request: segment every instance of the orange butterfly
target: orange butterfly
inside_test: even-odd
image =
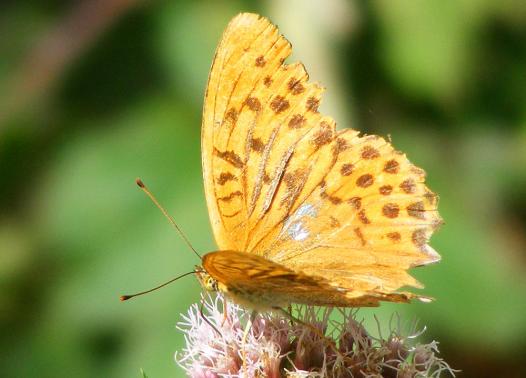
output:
[[[208,82],[204,105],[202,131],[202,163],[206,196],[213,232],[220,251],[205,254],[198,275],[205,288],[221,292],[236,302],[254,309],[281,307],[294,303],[333,306],[376,306],[380,301],[407,302],[412,298],[427,299],[411,293],[396,291],[404,286],[423,287],[406,271],[410,268],[436,262],[441,258],[428,244],[428,239],[442,222],[437,211],[437,196],[424,185],[425,172],[410,163],[404,154],[393,149],[390,143],[375,135],[363,136],[351,129],[336,131],[334,119],[317,112],[323,88],[308,81],[308,75],[302,63],[283,64],[291,52],[291,45],[267,19],[255,14],[243,13],[235,17],[228,26],[216,51]]]

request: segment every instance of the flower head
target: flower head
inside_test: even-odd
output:
[[[245,327],[251,315],[239,306],[228,303],[228,317],[224,316],[220,305],[221,297],[215,299],[205,298],[202,310],[194,303],[177,327],[185,334],[186,346],[176,357],[176,361],[192,378],[241,377],[266,377],[270,378],[287,377],[438,377],[444,372],[454,377],[454,372],[445,361],[438,357],[438,343],[420,344],[415,340],[423,332],[417,333],[413,325],[411,334],[404,336],[399,317],[395,315],[397,327],[390,326],[390,334],[386,337],[373,338],[356,318],[356,311],[340,310],[343,316],[338,322],[330,319],[333,309],[321,309],[305,306],[299,307],[292,318],[280,313],[270,314],[258,314],[250,328]]]

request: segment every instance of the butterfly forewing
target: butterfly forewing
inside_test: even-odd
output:
[[[414,296],[410,293],[393,293],[383,296],[363,295],[352,298],[348,294],[348,290],[338,289],[322,278],[306,275],[300,272],[296,272],[257,255],[233,251],[211,252],[203,257],[203,267],[217,280],[221,290],[239,303],[254,309],[265,310],[277,307],[282,307],[292,303],[332,306],[376,306],[379,300],[393,300],[401,302],[407,302]]]
[[[253,134],[257,125],[261,125],[262,110],[267,108],[266,100],[270,95],[269,83],[274,80],[279,83],[280,79],[272,78],[284,59],[290,52],[290,44],[278,35],[277,29],[266,20],[252,14],[242,14],[231,21],[224,34],[216,53],[210,75],[205,99],[203,119],[202,140],[203,169],[208,207],[217,244],[222,249],[241,250],[246,242],[246,227],[240,227],[248,221],[250,201],[257,186],[254,180],[258,177],[257,173],[247,171],[247,166],[258,166],[255,161],[249,162],[250,157],[256,158],[256,153],[261,154],[262,139],[254,141]]]

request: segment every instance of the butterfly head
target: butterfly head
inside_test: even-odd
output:
[[[204,268],[200,266],[196,266],[195,269],[196,275],[203,288],[209,291],[217,292],[219,290],[218,285],[218,281],[208,274]]]

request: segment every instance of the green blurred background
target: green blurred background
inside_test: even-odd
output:
[[[117,295],[143,289],[191,269],[197,261],[167,222],[133,183],[141,176],[176,219],[200,252],[214,249],[203,192],[200,165],[200,119],[202,99],[214,49],[228,20],[241,11],[254,11],[271,18],[294,45],[293,60],[303,60],[312,77],[329,88],[321,111],[333,115],[341,127],[355,127],[365,132],[391,136],[395,146],[428,172],[429,186],[441,196],[440,209],[446,223],[431,242],[443,257],[442,263],[414,272],[426,285],[425,293],[438,298],[433,304],[387,305],[373,311],[385,320],[396,309],[406,318],[417,316],[428,329],[424,339],[440,341],[442,355],[466,377],[524,377],[526,341],[526,4],[521,0],[397,1],[252,1],[36,0],[28,1],[3,1],[0,7],[0,374],[4,377],[140,377],[140,367],[151,377],[183,376],[172,355],[182,346],[183,336],[174,328],[182,313],[198,299],[199,287],[195,279],[186,278],[161,291],[123,304]],[[371,311],[360,312],[370,323]]]

